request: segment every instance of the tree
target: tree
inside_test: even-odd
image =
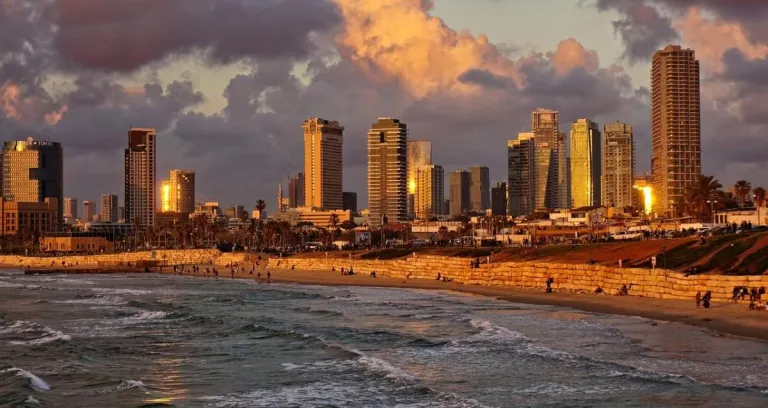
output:
[[[766,199],[766,189],[762,187],[758,187],[753,190],[753,191],[755,199],[755,202],[758,207],[762,207],[765,203]]]
[[[260,199],[259,198],[256,202],[255,208],[259,211],[259,215],[262,219],[263,217],[263,215],[262,214],[266,208],[266,203],[264,200]]]
[[[739,200],[740,206],[743,208],[751,191],[751,184],[744,180],[740,180],[735,183],[734,188],[736,194]]]
[[[698,181],[687,189],[686,194],[686,207],[689,215],[697,217],[701,220],[708,218],[714,205],[714,201],[723,202],[723,194],[721,190],[722,186],[713,176],[700,175]]]
[[[329,223],[331,231],[331,242],[335,242],[335,235],[338,228],[339,222],[339,218],[338,214],[335,214],[335,213],[330,215],[329,219]]]

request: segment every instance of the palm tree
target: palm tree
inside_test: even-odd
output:
[[[713,203],[718,201],[723,202],[723,194],[721,190],[722,186],[718,180],[714,179],[714,176],[710,176],[700,175],[698,182],[689,187],[686,193],[686,204],[689,215],[697,217],[702,221],[709,215],[711,215],[711,211],[714,206]]]
[[[266,203],[264,200],[260,199],[259,198],[256,202],[255,208],[258,212],[259,210],[259,215],[262,219],[263,218],[262,214],[263,212],[266,208]]]
[[[744,207],[747,198],[751,190],[751,184],[744,180],[740,180],[735,183],[734,187],[736,195],[739,199],[739,203],[741,207]]]
[[[334,214],[336,213],[330,215],[329,219],[329,223],[331,231],[331,242],[335,242],[335,234],[339,224],[339,218],[338,214]]]
[[[762,187],[758,187],[753,190],[756,204],[758,207],[762,207],[765,203],[766,199],[766,189]]]

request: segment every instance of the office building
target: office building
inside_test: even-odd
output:
[[[83,202],[83,216],[82,220],[85,222],[93,222],[95,217],[97,214],[96,202],[85,200]]]
[[[101,205],[100,222],[106,222],[117,223],[119,219],[118,208],[118,196],[114,194],[101,194]]]
[[[602,204],[601,196],[602,192],[601,182],[602,164],[602,139],[598,124],[588,119],[579,119],[572,124],[570,138],[570,172],[571,204],[570,208],[596,207]]]
[[[478,213],[479,214],[484,214],[486,210],[491,208],[490,183],[489,168],[485,166],[475,166],[469,168],[470,178],[470,206],[469,211]]]
[[[687,188],[697,183],[701,173],[701,137],[699,61],[695,57],[695,51],[675,45],[670,45],[654,54],[652,62],[651,83],[652,117],[652,153],[651,166],[655,198],[654,211],[660,214],[675,215],[675,209],[682,205]]]
[[[58,212],[59,204],[55,198],[46,198],[41,202],[33,202],[11,201],[0,198],[0,235],[15,235],[21,232],[41,234],[52,232],[59,231],[58,222],[59,216]]]
[[[408,183],[408,211],[409,217],[415,217],[415,197],[418,189],[417,176],[418,170],[421,166],[432,165],[432,142],[423,140],[407,140]]]
[[[79,214],[78,207],[78,198],[73,198],[67,197],[69,198],[64,198],[64,203],[63,208],[64,214],[64,218],[77,219]]]
[[[508,141],[508,215],[513,217],[526,216],[534,212],[535,208],[535,150],[534,133],[520,133],[517,139]]]
[[[288,186],[288,208],[305,207],[304,192],[305,188],[304,177],[304,173],[298,173],[298,175],[290,178]]]
[[[496,186],[491,189],[492,203],[491,207],[492,211],[492,215],[497,216],[506,216],[507,214],[508,203],[507,194],[507,183],[502,182],[498,182]]]
[[[353,213],[357,213],[358,209],[357,198],[357,192],[343,192],[342,196],[343,200],[343,210],[348,210]]]
[[[569,202],[568,173],[564,134],[559,129],[559,112],[546,109],[536,109],[532,114],[532,129],[534,144],[534,191],[535,209],[542,209],[569,208]]]
[[[654,200],[653,181],[652,176],[646,173],[645,174],[634,177],[633,190],[634,190],[632,207],[638,210],[640,213],[648,215],[652,214],[654,205]]]
[[[459,170],[452,172],[449,176],[449,208],[451,216],[460,216],[464,215],[469,211],[470,205],[470,173],[465,170]]]
[[[603,160],[602,183],[602,205],[608,207],[616,207],[620,208],[633,207],[634,193],[635,149],[632,126],[621,122],[605,125],[603,136]]]
[[[244,205],[237,205],[235,206],[229,207],[225,210],[223,214],[226,218],[231,219],[241,219],[247,215]],[[208,210],[203,210],[211,213],[216,214],[218,210],[214,210],[206,209]],[[202,207],[209,206],[212,203],[207,203]]]
[[[156,204],[156,130],[149,128],[131,128],[128,133],[128,147],[125,151],[125,168],[124,172],[125,194],[125,216],[126,222],[137,225],[141,228],[154,227]]]
[[[394,118],[378,118],[369,131],[367,140],[368,152],[368,204],[370,212],[369,218],[371,226],[377,226],[383,223],[403,222],[408,220],[407,207],[407,125]]]
[[[304,198],[306,207],[326,210],[341,209],[343,205],[342,198],[342,163],[343,133],[344,129],[337,121],[330,121],[319,118],[311,118],[303,123],[304,137],[304,175],[305,189]]]
[[[444,188],[445,180],[445,175],[442,166],[436,165],[424,165],[417,168],[417,176],[416,180],[417,186],[415,197],[415,217],[419,219],[426,220],[446,214],[444,206],[445,198]]]
[[[169,179],[161,181],[161,211],[165,213],[177,213],[190,214],[194,212],[195,208],[195,171],[174,169],[169,171]]]
[[[124,206],[120,206],[119,208],[118,206],[118,222],[125,222],[125,208]]]
[[[283,212],[274,214],[274,219],[279,222],[287,222],[294,227],[301,223],[311,223],[314,227],[321,228],[328,228],[332,227],[331,218],[334,214],[337,218],[336,228],[345,223],[353,221],[353,214],[351,210],[341,210],[315,211],[305,207],[298,207],[296,208],[290,208]]]
[[[57,231],[63,224],[63,207],[64,203],[63,190],[63,151],[60,143],[48,141],[39,141],[30,137],[23,141],[10,141],[4,143],[2,155],[2,198],[7,201],[11,201],[31,203],[44,203],[46,198],[55,199],[58,206],[56,216],[55,224]]]

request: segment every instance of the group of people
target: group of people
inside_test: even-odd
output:
[[[448,278],[447,276],[443,275],[439,272],[438,273],[436,279],[438,281],[446,282],[450,282],[453,281],[453,278]]]
[[[705,308],[710,308],[712,295],[711,291],[706,291],[704,295],[702,297],[701,291],[698,291],[695,297],[696,305],[697,309],[703,306]]]
[[[732,293],[732,300],[734,303],[738,300],[744,300],[748,297],[751,302],[760,301],[762,297],[766,292],[765,287],[755,288],[754,286],[750,289],[746,286],[734,286]]]

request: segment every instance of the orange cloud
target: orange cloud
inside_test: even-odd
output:
[[[583,45],[573,38],[569,38],[559,43],[556,51],[547,53],[547,55],[550,60],[555,71],[560,75],[565,74],[575,68],[582,68],[589,72],[597,71],[599,67],[599,58],[596,51],[586,49]]]

